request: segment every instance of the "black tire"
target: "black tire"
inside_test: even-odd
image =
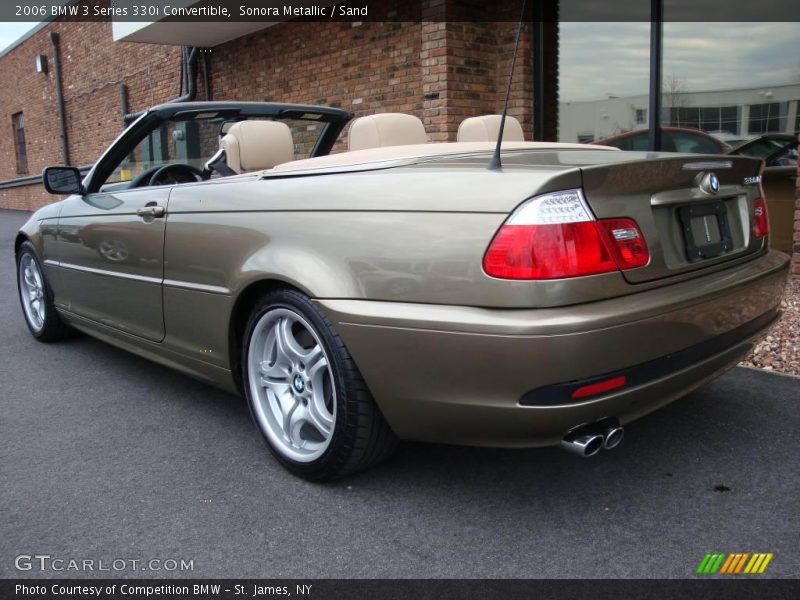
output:
[[[245,331],[242,352],[243,386],[253,420],[270,450],[280,463],[292,473],[311,481],[330,481],[373,466],[387,458],[397,448],[398,440],[388,425],[346,347],[325,315],[303,294],[293,289],[281,288],[264,294],[252,309]],[[311,325],[327,356],[335,391],[336,409],[330,442],[323,454],[311,462],[299,462],[288,457],[270,441],[256,415],[250,381],[248,353],[255,328],[262,316],[275,309],[288,309],[299,314]]]
[[[62,321],[54,305],[54,299],[53,292],[41,263],[32,244],[26,241],[22,243],[16,255],[16,275],[19,299],[25,322],[34,338],[43,343],[55,342],[74,335],[74,330]],[[20,264],[28,256],[37,266],[43,285],[43,295],[44,315],[42,327],[38,327],[30,319],[24,305],[22,283],[20,276]]]

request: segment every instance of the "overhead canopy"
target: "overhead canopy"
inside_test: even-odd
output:
[[[223,43],[261,30],[276,24],[272,22],[252,21],[205,22],[200,24],[185,22],[157,21],[152,22],[112,21],[113,41],[122,41],[182,45],[205,47],[213,47]]]

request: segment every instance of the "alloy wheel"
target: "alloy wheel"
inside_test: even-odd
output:
[[[18,270],[19,280],[19,290],[24,313],[32,329],[38,332],[42,330],[45,322],[46,306],[44,279],[37,262],[30,254],[24,253],[20,258]]]
[[[330,445],[336,421],[336,394],[328,355],[312,325],[301,315],[288,308],[278,307],[267,310],[259,319],[252,331],[248,351],[248,379],[255,417],[260,427],[275,449],[287,458],[300,462],[312,462],[321,456]]]

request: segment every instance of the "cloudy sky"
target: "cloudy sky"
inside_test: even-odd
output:
[[[38,24],[38,22],[0,22],[0,52],[7,47],[32,28]]]
[[[664,78],[675,77],[687,91],[695,91],[776,85],[780,83],[800,82],[800,38],[797,23],[664,23]],[[561,24],[560,55],[560,96],[562,101],[604,98],[610,95],[621,96],[648,93],[650,24],[645,22],[606,23],[566,22]]]

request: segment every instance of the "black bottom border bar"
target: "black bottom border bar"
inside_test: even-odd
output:
[[[62,600],[151,600],[155,598],[205,600],[281,599],[286,598],[309,600],[371,600],[375,599],[400,600],[545,600],[550,599],[591,600],[647,599],[724,598],[793,599],[800,598],[800,579],[760,579],[756,576],[730,576],[701,579],[610,579],[606,580],[552,579],[487,579],[463,580],[441,579],[264,579],[6,579],[0,580],[0,598],[7,600],[52,598]]]

